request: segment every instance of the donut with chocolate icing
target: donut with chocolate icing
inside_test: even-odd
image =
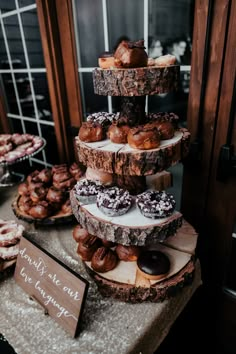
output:
[[[81,258],[84,261],[89,261],[91,260],[94,253],[101,245],[101,241],[95,236],[88,235],[87,237],[82,240],[80,240],[79,244],[78,242],[77,253]]]
[[[102,185],[99,181],[94,181],[85,179],[81,179],[83,180],[78,181],[75,186],[74,189],[76,198],[82,203],[86,204],[95,203],[97,198],[98,193],[103,190],[104,187]]]
[[[45,200],[41,201],[37,204],[32,206],[28,211],[28,214],[34,218],[37,219],[43,219],[48,217],[51,213],[51,209],[49,205]]]
[[[57,189],[53,186],[49,188],[46,196],[46,200],[51,203],[63,203],[63,202],[65,198],[65,193],[61,190]]]
[[[101,124],[96,122],[89,121],[87,122],[83,122],[79,130],[79,131],[78,135],[81,141],[88,142],[94,142],[103,140],[106,138],[106,134],[105,130]]]
[[[130,130],[127,137],[128,143],[132,148],[137,149],[146,150],[158,148],[160,145],[161,138],[160,133],[158,129],[154,124],[148,123],[149,124],[141,125],[140,126],[130,129]]]
[[[51,182],[52,176],[52,171],[50,169],[44,168],[46,169],[41,170],[38,175],[38,177],[43,183],[47,183]]]
[[[112,216],[119,216],[125,214],[131,208],[132,202],[132,198],[128,191],[117,187],[116,186],[114,187],[106,188],[102,191],[98,193],[97,198],[97,206],[105,215]]]
[[[115,249],[115,251],[117,254],[119,259],[123,261],[127,261],[131,262],[133,261],[137,261],[138,257],[140,253],[140,247],[132,245],[129,246],[125,246],[121,244],[118,244]]]
[[[75,226],[72,232],[73,237],[76,242],[81,242],[85,240],[88,236],[91,236],[86,229],[82,228],[83,227],[79,224]]]
[[[114,67],[114,54],[113,52],[105,51],[99,55],[98,62],[100,68],[105,69],[111,68]]]
[[[93,113],[87,116],[87,122],[99,123],[105,130],[106,132],[112,123],[112,122],[117,120],[119,116],[119,113],[98,112],[97,112],[95,113]]]
[[[21,195],[26,195],[28,192],[28,187],[27,183],[23,182],[24,183],[19,184],[18,189],[18,194]]]
[[[115,252],[108,248],[104,247],[99,247],[94,253],[91,260],[91,265],[92,269],[96,271],[96,272],[103,273],[107,272],[113,269],[117,266],[118,262],[118,258]]]
[[[70,165],[69,170],[70,174],[77,180],[78,180],[83,176],[85,171],[85,167],[80,164],[80,166],[78,163],[74,162]]]
[[[119,125],[115,122],[109,127],[107,135],[109,139],[114,143],[120,144],[124,144],[127,143],[127,138],[130,127],[127,125]]]
[[[176,202],[172,194],[167,193],[164,191],[157,191],[149,190],[147,191],[146,191],[141,194],[137,195],[136,199],[136,203],[141,213],[146,217],[154,219],[160,218],[164,218],[170,216],[174,211],[176,204]]]
[[[142,275],[144,277],[151,280],[158,280],[164,278],[168,273],[170,269],[170,261],[168,257],[162,252],[155,250],[146,250],[141,252],[137,260],[137,266],[138,270]]]
[[[161,139],[161,140],[165,140],[173,138],[175,130],[174,127],[171,122],[166,121],[160,122],[156,121],[158,122],[151,123],[154,124],[157,128],[160,133]]]
[[[127,41],[123,40],[118,46],[114,54],[114,63],[116,67],[125,68],[146,67],[148,62],[148,56],[145,50],[144,44],[144,40],[140,40],[135,42],[131,41]]]
[[[37,187],[31,190],[30,195],[31,200],[35,203],[37,203],[42,200],[44,200],[48,192],[48,188],[46,188],[42,186],[38,187]]]

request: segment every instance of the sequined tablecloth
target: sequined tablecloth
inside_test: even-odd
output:
[[[29,297],[16,283],[12,275],[0,283],[0,331],[13,347],[17,354],[109,354],[151,354],[155,351],[166,336],[174,322],[201,283],[201,273],[199,261],[196,265],[196,270],[194,280],[190,286],[186,286],[177,296],[161,303],[150,303],[132,304],[124,303],[111,299],[103,298],[99,293],[95,284],[89,277],[76,253],[76,244],[72,237],[73,225],[42,228],[34,229],[33,225],[22,222],[15,217],[11,209],[11,203],[16,193],[16,187],[0,191],[0,219],[15,219],[26,226],[28,231],[36,231],[34,238],[39,245],[47,250],[72,269],[88,280],[90,284],[86,302],[81,322],[81,332],[77,338],[73,339],[50,317],[44,315],[42,310],[37,303],[29,299]]]

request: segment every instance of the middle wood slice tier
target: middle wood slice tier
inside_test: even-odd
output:
[[[176,211],[170,216],[162,219],[150,219],[143,216],[135,205],[135,203],[127,213],[123,215],[114,217],[107,216],[100,211],[95,203],[86,205],[79,203],[76,197],[73,188],[70,193],[70,199],[73,212],[80,225],[84,228],[92,235],[94,235],[102,239],[125,245],[132,245],[141,246],[152,245],[165,240],[170,236],[174,235],[181,226],[182,224],[182,214]]]

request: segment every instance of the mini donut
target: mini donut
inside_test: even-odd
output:
[[[168,121],[165,121],[161,122],[156,122],[151,124],[154,124],[156,126],[160,133],[161,139],[164,140],[170,139],[173,138],[175,131],[174,127],[172,123]]]
[[[76,179],[74,177],[70,177],[69,179],[62,181],[57,182],[53,182],[53,186],[57,189],[70,190],[76,183]]]
[[[150,123],[149,124],[141,125],[137,127],[130,129],[127,139],[130,146],[135,149],[139,149],[146,150],[158,148],[160,146],[160,142],[161,138],[158,128],[154,125]]]
[[[102,239],[101,239],[103,246],[110,248],[112,248],[116,246],[116,243],[108,240]]]
[[[114,53],[112,52],[105,51],[99,55],[98,62],[99,67],[103,69],[106,69],[114,67]]]
[[[168,257],[162,252],[155,250],[146,250],[141,252],[137,260],[137,266],[138,270],[142,275],[144,277],[151,280],[158,280],[164,278],[168,273],[170,269],[170,262]]]
[[[107,135],[109,139],[114,143],[120,144],[124,144],[127,143],[127,137],[130,130],[130,127],[127,125],[119,125],[115,123],[114,123],[109,127]]]
[[[35,203],[37,203],[42,200],[44,200],[47,194],[48,190],[48,189],[42,186],[38,187],[35,187],[37,188],[31,190],[30,192],[30,196],[31,200]]]
[[[62,164],[58,165],[53,165],[51,170],[52,174],[59,172],[63,170],[64,171],[66,171],[68,168],[66,164]]]
[[[69,168],[69,173],[77,180],[78,180],[83,176],[85,171],[85,167],[84,166],[82,167],[80,163],[80,165],[75,162],[71,164]]]
[[[18,199],[18,204],[19,210],[23,212],[28,213],[29,209],[32,207],[33,203],[31,199],[29,194],[27,195],[25,195],[21,196],[19,200]]]
[[[6,221],[4,224],[0,223],[0,247],[5,247],[7,246],[16,244],[20,239],[24,230],[25,229],[23,225],[19,225],[13,221]]]
[[[65,214],[72,214],[72,210],[71,206],[70,199],[67,199],[61,206],[61,211]]]
[[[126,213],[131,208],[132,202],[132,198],[128,191],[117,187],[109,187],[111,188],[106,188],[102,191],[98,193],[97,198],[97,206],[102,213],[109,216],[120,216]]]
[[[77,254],[80,256],[83,261],[89,261],[91,260],[94,253],[99,247],[101,244],[100,240],[95,236],[88,235],[85,239],[79,241],[77,249]]]
[[[74,189],[76,198],[82,203],[87,204],[95,203],[98,195],[99,191],[103,190],[104,187],[102,185],[99,181],[94,181],[85,179],[81,179],[83,180],[78,181],[75,186]]]
[[[85,237],[91,236],[86,229],[82,228],[83,227],[79,224],[75,226],[72,232],[73,237],[76,242],[81,242],[85,240],[87,238]]]
[[[174,211],[176,204],[176,202],[172,194],[167,193],[164,191],[158,191],[148,190],[150,191],[146,191],[141,194],[137,195],[136,200],[137,205],[141,213],[146,217],[154,219],[160,218],[164,218],[170,216]]]
[[[115,252],[108,248],[104,247],[99,247],[94,253],[91,260],[91,265],[92,269],[96,271],[96,272],[103,273],[107,272],[113,269],[117,266],[118,262],[118,258]]]
[[[27,176],[26,181],[28,184],[31,183],[32,180],[34,180],[34,182],[41,182],[39,178],[38,177],[38,176],[40,172],[37,170],[34,171]]]
[[[47,183],[51,182],[52,176],[52,171],[50,169],[44,168],[46,169],[41,170],[39,174],[38,173],[38,177],[43,183]]]
[[[126,68],[145,67],[147,66],[148,60],[148,56],[145,50],[144,44],[144,40],[140,40],[135,42],[131,41],[127,41],[123,40],[118,46],[114,54],[114,58],[115,58],[114,62],[116,67]]]
[[[11,260],[17,258],[17,256],[19,252],[19,243],[20,245],[19,241],[17,244],[9,246],[10,247],[0,247],[0,259],[1,259],[5,261]]]
[[[18,190],[18,194],[21,195],[26,195],[28,192],[28,184],[24,182],[20,184],[19,183]]]
[[[102,185],[107,186],[109,186],[113,184],[113,174],[109,173],[99,170],[93,169],[89,167],[86,169],[86,173],[85,176],[88,180],[95,181],[99,181]]]
[[[70,178],[71,178],[71,176],[68,170],[66,170],[62,172],[55,172],[53,175],[53,183],[56,182],[56,183],[64,181]]]
[[[87,116],[87,122],[95,122],[101,124],[103,128],[107,131],[112,122],[117,120],[119,115],[119,113],[98,112],[97,112],[95,113],[93,113]]]
[[[176,63],[176,57],[173,55],[168,54],[161,56],[155,59],[155,65],[158,66],[166,66],[175,65]]]
[[[128,261],[132,262],[133,261],[137,261],[138,257],[140,253],[140,247],[131,245],[129,246],[125,246],[121,244],[118,244],[115,249],[115,251],[117,254],[119,259],[123,261]]]
[[[51,209],[49,205],[46,201],[40,201],[38,204],[34,205],[28,210],[28,214],[34,218],[37,219],[44,219],[48,217],[51,213]]]
[[[37,188],[39,188],[43,187],[43,183],[41,182],[34,182],[32,179],[30,183],[28,183],[28,191],[29,193]]]
[[[94,142],[103,140],[106,138],[106,134],[105,130],[101,124],[96,122],[92,122],[88,121],[90,122],[83,122],[81,127],[80,127],[78,135],[81,141],[88,142]]]
[[[65,193],[61,190],[57,189],[53,186],[49,188],[46,195],[46,200],[51,203],[62,203],[64,201],[65,197]]]

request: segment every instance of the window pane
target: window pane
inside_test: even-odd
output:
[[[110,50],[114,49],[123,37],[127,37],[127,39],[134,40],[144,39],[143,27],[144,29],[144,13],[143,11],[144,7],[143,0],[128,0],[130,1],[122,0],[119,1],[115,0],[107,1],[108,24],[109,38]]]
[[[33,82],[34,90],[36,97],[36,101],[38,110],[38,114],[40,120],[41,119],[49,121],[53,121],[51,111],[50,99],[49,94],[46,73],[39,73],[37,74],[35,73],[31,76],[33,76]]]
[[[31,68],[40,68],[45,66],[44,63],[43,53],[40,34],[38,21],[36,9],[31,11],[23,12],[21,15],[22,23],[24,31],[24,35],[28,54],[29,64]]]
[[[19,7],[23,7],[26,6],[33,4],[35,4],[35,0],[18,0]]]
[[[75,10],[76,24],[77,34],[79,42],[79,50],[80,54],[78,60],[79,58],[79,66],[84,67],[93,67],[98,65],[98,55],[105,50],[104,45],[103,27],[102,6],[102,1],[86,0],[75,1]]]
[[[15,89],[13,85],[13,78],[15,78],[16,84],[17,87],[17,80],[16,76],[9,74],[3,74],[2,77],[2,83],[4,88],[3,93],[4,94],[5,94],[6,105],[7,107],[7,111],[14,114],[19,114],[19,112],[16,95]]]
[[[8,12],[14,10],[15,10],[16,6],[15,5],[15,0],[1,0],[1,8],[0,6],[2,13]]]

